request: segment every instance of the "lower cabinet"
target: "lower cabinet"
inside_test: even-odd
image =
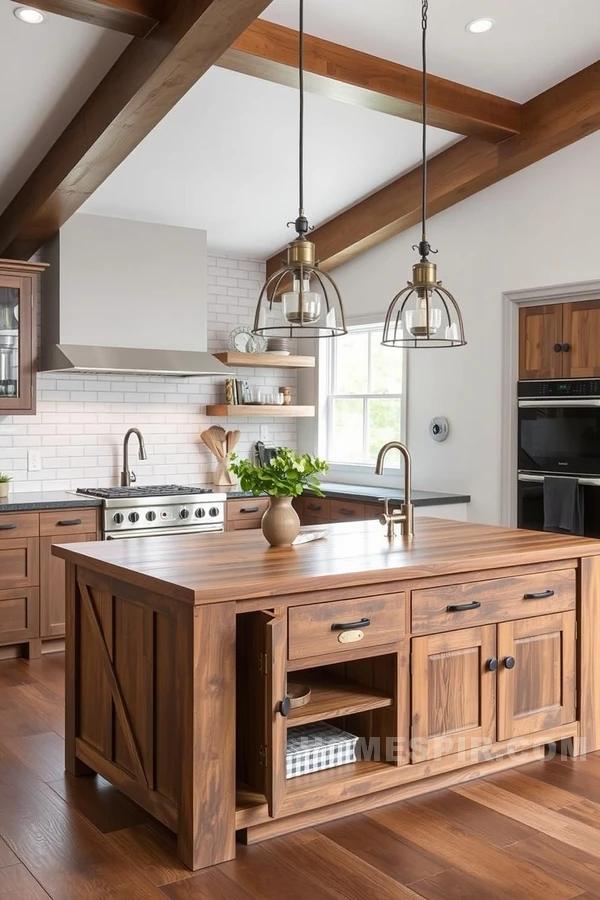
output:
[[[39,590],[37,586],[28,588],[18,588],[0,591],[0,644],[6,644],[24,642],[36,639],[39,633]]]
[[[483,745],[531,734],[575,721],[576,653],[575,611],[559,613],[414,638],[412,644],[412,728],[413,762],[469,751]]]
[[[63,637],[65,633],[65,565],[64,561],[52,555],[52,548],[55,544],[97,540],[96,532],[84,534],[67,534],[63,530],[62,534],[42,536],[40,540],[40,591],[42,600],[40,610],[40,637],[45,638]]]

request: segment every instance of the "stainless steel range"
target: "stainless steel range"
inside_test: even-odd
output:
[[[103,499],[103,536],[105,540],[111,540],[147,536],[159,536],[224,531],[226,495],[213,492],[210,488],[174,485],[160,485],[114,488],[77,488],[79,494]]]

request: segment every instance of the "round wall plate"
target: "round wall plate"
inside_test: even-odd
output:
[[[449,423],[447,418],[443,417],[436,417],[431,420],[429,427],[429,432],[432,438],[437,442],[442,442],[446,440],[449,434]]]
[[[236,352],[251,353],[264,353],[267,348],[267,340],[262,336],[253,334],[250,328],[246,326],[239,326],[230,333],[228,341],[228,349]]]

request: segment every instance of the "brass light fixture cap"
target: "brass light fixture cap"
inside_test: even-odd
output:
[[[414,286],[435,286],[437,283],[437,268],[436,264],[427,259],[414,263],[412,267],[413,275],[412,282]]]
[[[304,239],[298,239],[289,244],[287,250],[287,265],[296,265],[300,264],[314,267],[316,264],[316,249],[314,243]]]

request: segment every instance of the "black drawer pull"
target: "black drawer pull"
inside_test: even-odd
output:
[[[548,598],[554,596],[555,594],[554,590],[549,589],[544,591],[539,592],[525,593],[523,598],[524,600],[541,599]]]
[[[72,519],[60,520],[57,522],[57,526],[76,526],[82,524],[82,519],[78,518],[76,519]]]
[[[256,507],[245,507],[240,509],[240,513],[245,514],[258,513],[260,510],[259,506],[254,506]]]
[[[447,612],[456,612],[473,610],[481,607],[481,603],[477,601],[473,601],[464,604],[448,605],[446,609]]]
[[[351,509],[344,508],[340,508],[339,512],[341,515],[348,516],[354,516],[356,513],[356,511]]]
[[[311,511],[320,511],[322,510],[322,506],[318,504],[312,503],[308,503],[307,505],[307,509]]]
[[[347,623],[335,623],[331,625],[331,630],[336,631],[353,630],[367,627],[371,625],[371,620],[368,618],[363,618],[360,620],[355,622]]]
[[[0,524],[0,530],[13,530],[17,528],[17,524]]]

